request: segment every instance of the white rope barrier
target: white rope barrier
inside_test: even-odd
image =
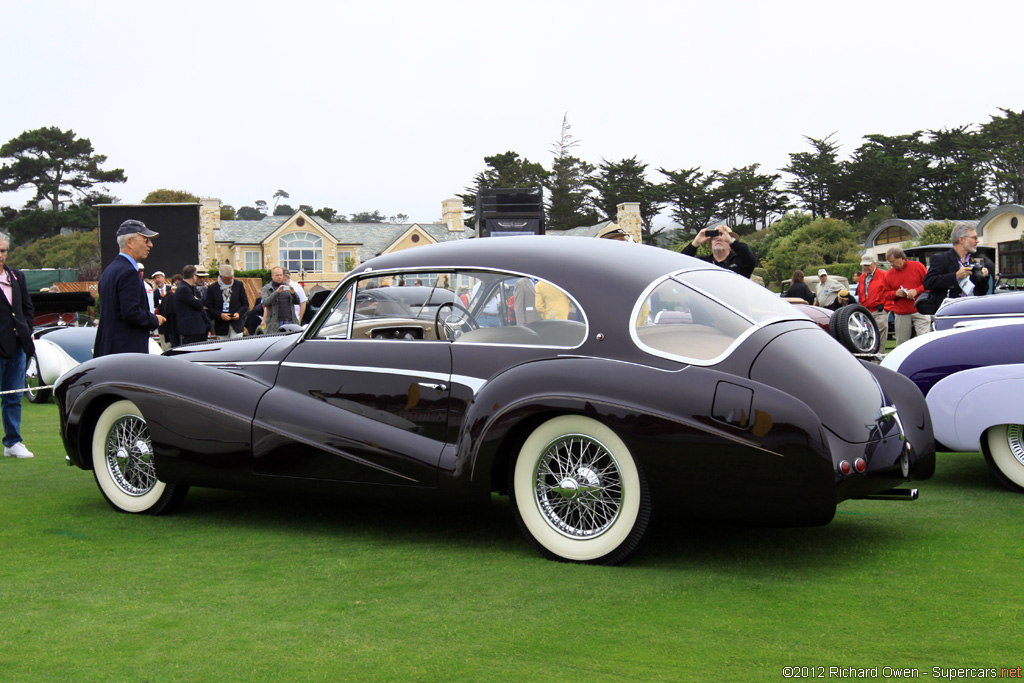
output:
[[[12,394],[13,393],[22,393],[31,390],[35,391],[42,390],[48,390],[53,389],[55,385],[48,385],[50,386],[27,387],[19,389],[8,390],[4,391],[0,391],[0,395]]]

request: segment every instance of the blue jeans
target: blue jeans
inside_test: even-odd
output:
[[[22,393],[4,393],[1,401],[4,432],[3,445],[9,447],[23,440],[20,434],[20,425],[22,409]],[[0,358],[0,391],[5,391],[24,388],[26,359],[24,351],[18,346],[12,358]]]

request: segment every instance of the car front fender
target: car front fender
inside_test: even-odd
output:
[[[146,421],[152,438],[157,474],[162,481],[196,484],[225,476],[228,471],[250,471],[252,422],[256,406],[268,387],[254,379],[228,371],[172,357],[143,354],[118,354],[88,361],[74,368],[58,380],[54,392],[59,408],[64,445],[71,462],[84,469],[92,469],[91,452],[92,426],[104,408],[115,401],[124,399],[135,403]]]

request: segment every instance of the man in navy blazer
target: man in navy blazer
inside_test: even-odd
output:
[[[34,354],[32,335],[34,310],[22,272],[5,265],[9,244],[7,240],[0,238],[0,289],[3,293],[0,297],[0,379],[0,387],[5,392],[2,398],[2,411],[4,456],[19,458],[33,458],[32,454],[22,442],[20,432],[22,394],[17,391],[24,387],[26,359]]]
[[[139,277],[138,262],[147,257],[153,245],[151,239],[159,234],[148,229],[142,221],[130,219],[123,222],[117,232],[117,240],[120,252],[104,270],[99,282],[99,319],[94,348],[94,358],[117,353],[148,353],[148,341],[150,332],[165,321],[164,316],[151,312],[143,280]]]

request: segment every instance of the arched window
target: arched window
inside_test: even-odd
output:
[[[875,245],[880,245],[896,243],[911,239],[912,235],[907,230],[895,225],[887,227],[877,235],[874,241]]]
[[[301,271],[323,273],[323,239],[316,234],[308,232],[292,232],[281,236],[279,240],[280,265],[295,274]]]

